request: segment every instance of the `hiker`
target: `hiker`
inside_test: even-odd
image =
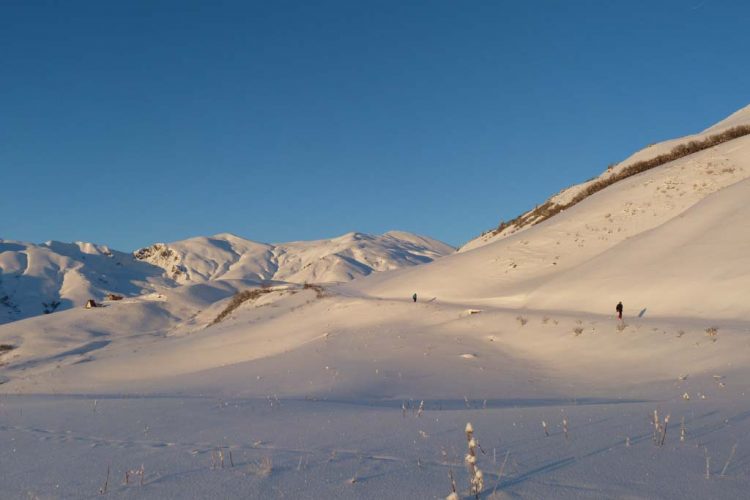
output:
[[[616,310],[618,314],[618,319],[622,320],[623,306],[622,302],[621,301],[617,303]]]
[[[418,302],[417,301],[417,293],[414,293],[412,297],[414,303]]]

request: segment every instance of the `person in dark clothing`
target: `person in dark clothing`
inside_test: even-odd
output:
[[[414,303],[415,302],[416,304],[417,300],[417,295],[415,292],[412,297]]]
[[[622,320],[623,309],[623,305],[621,301],[617,303],[616,310],[618,314],[618,319]]]

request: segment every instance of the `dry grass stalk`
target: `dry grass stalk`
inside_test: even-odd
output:
[[[108,465],[107,469],[107,473],[104,485],[100,488],[99,493],[102,494],[107,494],[108,490],[108,484],[110,476],[110,466]]]
[[[680,437],[680,442],[684,442],[685,440],[686,434],[685,423],[685,419],[683,416],[681,420]]]
[[[659,444],[659,446],[663,446],[665,442],[668,424],[669,423],[670,415],[667,415],[664,420],[664,423],[662,431],[661,438]]]
[[[735,454],[737,446],[736,442],[733,446],[729,456],[721,472],[720,477],[724,477],[727,469],[729,465]]]
[[[709,457],[706,453],[705,460],[706,465],[705,472],[705,477],[706,479],[710,479],[710,455]]]
[[[449,469],[449,475],[451,482],[452,493],[447,496],[445,500],[460,500],[460,497],[458,496],[456,484],[452,471],[452,469]]]

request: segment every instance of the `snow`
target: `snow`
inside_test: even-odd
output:
[[[750,307],[742,292],[750,287],[748,215],[750,140],[745,136],[620,181],[539,225],[424,264],[313,287],[295,283],[308,261],[323,262],[313,276],[338,278],[332,261],[343,255],[379,271],[370,250],[375,243],[388,255],[421,262],[430,240],[394,232],[378,237],[354,233],[316,243],[259,244],[225,234],[166,245],[179,259],[148,267],[160,272],[140,277],[145,291],[94,309],[75,308],[0,325],[0,343],[14,348],[0,352],[0,488],[4,497],[75,498],[99,495],[110,469],[106,494],[115,497],[171,498],[447,498],[453,474],[460,498],[469,498],[466,427],[469,421],[477,447],[475,464],[482,472],[483,498],[744,498],[749,484]],[[256,286],[263,279],[272,285],[234,309],[223,321],[213,324],[236,292]],[[0,255],[4,268],[25,269],[21,249],[10,247]],[[182,264],[189,279],[163,284],[163,269]],[[35,248],[32,257],[62,264],[63,252]],[[122,484],[125,473],[143,466],[143,483]],[[614,306],[621,299],[625,307],[624,322],[616,320]],[[94,247],[86,247],[97,258],[112,260]],[[654,430],[653,415],[656,409],[661,427]],[[64,251],[79,259],[74,247]]]
[[[0,240],[0,300],[0,324],[40,314],[50,309],[43,304],[59,302],[52,310],[56,311],[84,305],[90,298],[100,302],[110,293],[132,297],[161,291],[181,285],[220,280],[241,280],[256,284],[266,281],[292,283],[346,281],[375,272],[422,264],[453,252],[453,248],[438,241],[404,232],[391,232],[378,236],[352,232],[331,240],[303,241],[273,245],[254,242],[226,233],[208,237],[199,237],[168,244],[159,243],[135,252],[135,256],[111,250],[107,246],[78,242],[70,244],[52,241],[40,245],[9,240]]]
[[[637,162],[651,159],[670,152],[678,145],[701,140],[730,128],[750,124],[750,104],[709,128],[699,133],[650,145],[611,167],[598,176],[585,182],[569,187],[552,196],[548,201],[554,204],[561,205],[567,204],[579,193],[584,190],[590,185],[602,179],[607,179],[614,176],[627,167]],[[707,171],[720,171],[727,166],[721,164],[726,160],[720,152],[732,149],[736,144],[731,141],[727,146],[722,145],[674,162],[686,165],[696,173],[700,173],[702,166]],[[517,232],[527,230],[530,226],[517,227],[513,224],[497,234],[489,232],[469,241],[458,250],[467,251],[501,239]],[[697,178],[693,176],[688,180],[681,174],[681,180],[686,181],[690,180],[703,182],[707,182],[709,186],[717,185],[716,180]]]

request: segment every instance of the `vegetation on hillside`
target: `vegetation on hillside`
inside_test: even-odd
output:
[[[741,125],[707,137],[701,140],[694,140],[674,147],[671,151],[648,160],[638,161],[607,177],[599,178],[587,185],[571,199],[568,203],[558,204],[550,200],[530,211],[520,215],[512,220],[501,222],[497,228],[489,233],[492,237],[511,227],[520,228],[530,225],[534,225],[544,221],[560,212],[573,206],[590,196],[621,180],[717,145],[746,135],[750,134],[750,125]]]

